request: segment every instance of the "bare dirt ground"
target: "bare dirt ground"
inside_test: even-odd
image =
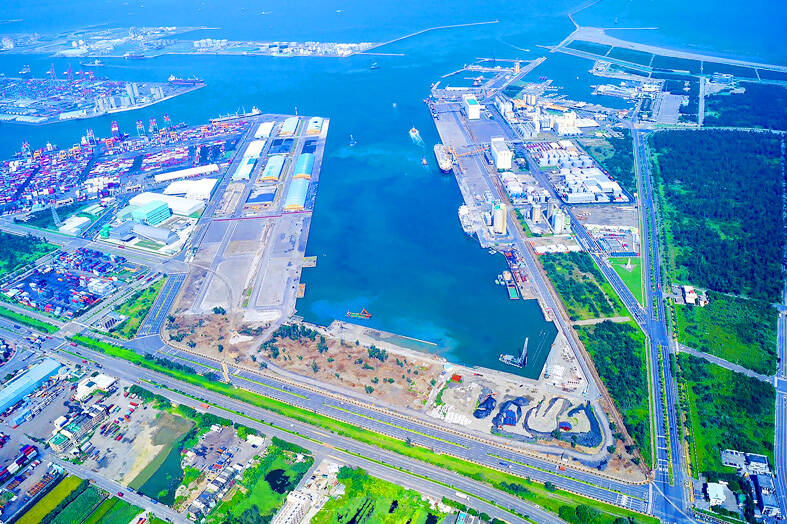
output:
[[[422,359],[409,355],[397,354],[384,350],[375,351],[362,345],[324,337],[317,335],[313,340],[305,336],[295,340],[288,338],[279,338],[265,345],[259,354],[270,359],[273,364],[289,371],[368,394],[384,402],[399,406],[422,409],[433,386],[442,371],[442,365],[426,356]]]
[[[167,342],[176,346],[201,354],[215,358],[220,358],[238,363],[252,363],[250,357],[251,351],[259,345],[253,341],[269,325],[265,323],[251,323],[243,321],[243,313],[236,313],[196,315],[182,313],[174,315],[174,321],[165,323],[162,335]]]

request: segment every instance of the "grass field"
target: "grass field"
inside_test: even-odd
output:
[[[58,246],[29,235],[24,236],[20,235],[15,235],[4,232],[0,232],[0,277],[13,272],[35,261],[45,255],[53,251],[58,249]]]
[[[141,508],[134,506],[127,502],[116,498],[110,500],[115,503],[108,507],[103,515],[99,520],[95,521],[95,524],[110,524],[129,523],[138,515],[143,511]],[[99,509],[100,511],[103,507],[103,503]],[[92,524],[86,521],[86,524]]]
[[[17,312],[0,306],[0,315],[11,320],[43,332],[49,333],[53,333],[59,330],[57,326]]]
[[[430,449],[415,445],[319,414],[284,402],[223,383],[209,380],[199,375],[171,369],[150,360],[130,350],[80,335],[76,335],[70,339],[85,346],[128,361],[179,380],[282,415],[352,439],[434,465],[504,490],[511,492],[507,485],[525,482],[524,478],[449,455],[437,454]],[[540,484],[532,482],[527,484],[527,493],[516,493],[523,498],[556,513],[561,505],[579,506],[583,504],[595,507],[604,512],[602,522],[613,522],[617,517],[632,518],[637,522],[658,522],[654,518],[625,509],[591,500],[575,494],[558,490],[550,491]]]
[[[84,522],[83,524],[96,524],[108,513],[109,513],[118,501],[118,499],[113,497],[105,500],[101,504]]]
[[[338,479],[345,487],[345,493],[341,497],[329,500],[311,521],[315,524],[336,524],[345,523],[355,516],[357,522],[391,524],[407,522],[413,524],[424,524],[429,514],[433,514],[440,521],[444,515],[431,509],[429,503],[421,497],[420,493],[412,490],[407,490],[398,485],[369,476],[364,470],[342,467],[338,474]]]
[[[245,471],[240,482],[244,489],[236,492],[231,499],[220,504],[208,516],[207,523],[244,522],[267,522],[283,506],[287,494],[295,488],[300,480],[313,463],[313,458],[309,456],[303,462],[296,462],[295,453],[284,450],[274,443],[268,449],[258,464]],[[277,479],[270,482],[266,479],[272,475]]]
[[[22,516],[17,522],[20,524],[38,524],[48,514],[75,489],[79,486],[82,481],[79,477],[69,476],[60,481],[57,485]]]
[[[643,299],[643,290],[641,260],[639,257],[613,257],[608,260],[616,272],[637,301],[642,305]],[[628,269],[629,262],[631,267]]]
[[[87,517],[105,500],[106,494],[93,486],[90,486],[57,515],[52,524],[69,524],[80,523]]]
[[[547,254],[540,258],[545,271],[555,287],[572,321],[627,315],[627,311],[610,284],[606,280],[589,254],[583,252]]]
[[[769,302],[728,296],[719,293],[709,292],[709,304],[704,307],[675,305],[678,338],[681,343],[700,351],[706,352],[766,375],[775,374],[776,367],[777,310]]]
[[[43,209],[43,210],[32,213],[27,221],[14,221],[22,225],[26,225],[32,227],[57,231],[58,227],[55,223],[50,209]],[[94,201],[89,203],[83,202],[77,202],[69,205],[58,207],[57,212],[60,219],[64,221],[67,217],[74,216],[87,217],[93,222],[99,217],[84,211],[97,203]]]
[[[683,404],[688,406],[695,467],[700,472],[732,472],[721,464],[720,451],[728,448],[767,455],[773,465],[773,451],[775,404],[775,391],[772,385],[725,369],[698,358],[683,353],[679,355],[679,380],[687,386],[687,401]]]
[[[142,322],[153,304],[161,289],[164,283],[164,279],[160,279],[152,285],[146,288],[139,290],[131,295],[128,300],[115,308],[116,312],[129,318],[111,329],[112,333],[117,336],[124,339],[130,339],[135,336]]]

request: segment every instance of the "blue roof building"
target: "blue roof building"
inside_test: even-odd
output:
[[[311,153],[302,153],[297,159],[294,171],[294,177],[301,178],[307,178],[311,176],[313,170],[314,160],[314,155]]]
[[[306,195],[309,187],[310,181],[306,178],[296,178],[291,183],[285,199],[283,209],[286,211],[296,211],[303,210],[305,206]]]
[[[5,411],[12,406],[34,391],[56,374],[61,367],[60,363],[53,359],[48,358],[35,365],[21,376],[13,380],[0,390],[0,413]]]

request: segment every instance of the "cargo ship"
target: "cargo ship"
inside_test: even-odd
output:
[[[475,232],[473,228],[469,210],[467,206],[463,204],[459,207],[458,211],[458,215],[460,220],[461,225],[465,233],[470,236],[473,236]]]
[[[451,155],[443,144],[436,144],[434,147],[434,153],[439,167],[441,171],[445,173],[449,173],[453,166]]]
[[[505,364],[520,368],[524,368],[527,364],[527,360],[528,338],[526,338],[521,354],[518,357],[513,355],[503,354],[499,355],[499,361]]]
[[[145,56],[140,54],[126,53],[123,55],[126,60],[141,60],[145,58]]]
[[[204,85],[204,80],[194,77],[195,78],[184,78],[176,77],[174,74],[169,76],[168,81],[171,85],[189,86]]]
[[[371,318],[371,314],[364,308],[361,312],[352,312],[348,310],[346,313],[346,317],[350,318],[367,320]]]

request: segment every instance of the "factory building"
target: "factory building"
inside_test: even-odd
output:
[[[170,183],[164,191],[165,195],[183,196],[185,198],[193,200],[208,200],[218,179],[206,178],[195,180],[180,180]]]
[[[74,398],[81,402],[85,400],[95,392],[100,391],[109,392],[117,382],[117,378],[104,374],[100,374],[94,377],[88,377],[81,380],[78,384]]]
[[[76,236],[81,235],[90,225],[91,221],[88,217],[78,216],[72,216],[67,218],[58,229],[58,231],[64,234]]]
[[[480,119],[480,105],[474,94],[470,94],[468,95],[463,95],[463,107],[467,116],[468,120],[476,120]]]
[[[274,155],[269,158],[267,163],[260,178],[261,181],[278,181],[282,171],[283,166],[285,162],[285,156],[281,155]]]
[[[265,139],[269,138],[273,129],[275,122],[271,121],[267,121],[260,124],[255,132],[254,138],[259,139],[263,138]]]
[[[157,182],[164,182],[183,178],[187,178],[209,174],[219,171],[219,167],[216,163],[204,165],[169,172],[155,175],[153,179]]]
[[[568,228],[568,221],[566,215],[561,210],[557,210],[551,215],[550,220],[550,224],[555,234],[561,234],[567,232]]]
[[[313,171],[314,161],[314,155],[311,153],[302,153],[298,158],[293,173],[294,179],[301,178],[311,179],[310,178]]]
[[[164,243],[168,245],[176,242],[180,239],[177,234],[169,229],[150,226],[143,224],[135,224],[132,229],[134,234],[147,239]]]
[[[61,367],[60,363],[53,359],[49,358],[43,360],[19,377],[4,386],[0,392],[0,413],[4,412],[9,408],[15,405],[26,396],[33,392],[46,382],[52,377],[55,376]]]
[[[322,129],[323,119],[319,117],[314,117],[309,120],[305,134],[308,135],[319,135]]]
[[[504,138],[500,137],[491,138],[491,153],[497,169],[501,171],[511,169],[513,157],[513,153],[505,143]]]
[[[175,196],[148,192],[144,192],[130,199],[129,203],[134,206],[141,206],[152,201],[159,201],[163,202],[167,205],[174,215],[185,216],[189,216],[201,211],[204,207],[204,202]]]
[[[310,182],[308,178],[294,178],[289,187],[285,200],[283,208],[286,211],[299,211],[304,209],[306,197]]]
[[[154,200],[133,209],[131,215],[134,221],[150,225],[155,226],[163,222],[169,218],[171,214],[168,206],[165,202]]]
[[[507,209],[505,204],[501,202],[496,202],[493,206],[493,229],[496,234],[505,235],[507,231],[506,219],[507,217]]]
[[[297,129],[299,121],[298,117],[293,116],[285,119],[279,132],[279,136],[293,136]]]

